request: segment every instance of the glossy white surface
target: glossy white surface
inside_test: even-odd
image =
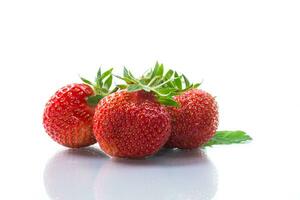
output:
[[[49,1],[37,0],[1,0],[0,5],[0,140],[0,199],[61,200],[75,199],[92,200],[127,200],[138,199],[197,200],[201,199],[228,200],[279,199],[300,200],[299,118],[300,108],[299,78],[300,54],[300,2],[296,0],[207,1],[189,0],[184,1],[166,0],[139,1],[135,0],[120,1],[114,0],[107,1],[91,0],[86,1],[56,0]],[[228,130],[240,129],[249,133],[254,139],[251,143],[242,145],[222,146],[207,149],[203,152],[162,151],[155,157],[145,160],[127,160],[111,159],[100,153],[97,144],[94,148],[72,151],[58,145],[49,138],[42,127],[42,114],[44,105],[50,96],[59,88],[69,83],[79,82],[78,73],[91,79],[100,65],[107,67],[113,66],[119,73],[124,65],[132,69],[135,74],[141,73],[157,60],[185,74],[194,82],[204,80],[202,87],[216,96],[220,109],[220,130]]]
[[[67,150],[57,153],[48,163],[44,172],[44,182],[47,193],[52,199],[98,199],[105,199],[109,200],[126,198],[135,200],[142,199],[210,199],[215,195],[217,189],[217,172],[214,165],[202,152],[198,150],[186,152],[180,151],[162,151],[157,156],[144,160],[109,159],[108,157],[102,155],[98,150],[89,148],[82,150]]]

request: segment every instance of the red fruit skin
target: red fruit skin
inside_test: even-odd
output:
[[[72,148],[77,148],[91,145],[96,143],[92,130],[92,121],[94,113],[94,107],[89,106],[86,101],[87,97],[94,94],[93,90],[90,86],[83,84],[70,84],[64,87],[63,87],[56,92],[50,99],[47,103],[44,110],[43,119],[43,123],[45,130],[50,137],[55,141],[64,146]]]
[[[180,103],[180,108],[168,107],[168,112],[170,113],[172,121],[172,128],[171,135],[165,147],[170,148],[190,149],[197,148],[209,141],[214,135],[217,129],[218,125],[218,107],[214,97],[205,91],[196,89],[192,89],[178,96],[174,97],[176,101]]]
[[[144,91],[130,92],[122,90],[105,97],[100,101],[95,110],[93,130],[96,138],[102,150],[111,156],[116,157],[137,158],[141,158],[152,155],[158,151],[166,142],[170,136],[171,126],[170,117],[165,107],[162,106],[157,102],[152,94]]]

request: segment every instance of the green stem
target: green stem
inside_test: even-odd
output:
[[[160,78],[160,76],[156,76],[148,83],[147,87],[148,85],[150,87],[154,82]]]

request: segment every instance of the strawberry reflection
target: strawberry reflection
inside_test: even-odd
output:
[[[44,182],[46,190],[50,199],[69,200],[93,200],[94,198],[93,192],[94,194],[93,188],[96,176],[99,170],[103,165],[109,158],[104,155],[101,151],[97,149],[92,147],[77,149],[71,149],[62,151],[55,154],[53,158],[49,161],[45,169],[44,174]]]
[[[212,163],[201,150],[184,151],[180,150],[162,150],[157,155],[147,159],[141,160],[112,159],[99,169],[94,189],[95,200],[118,200],[122,199],[139,200],[157,199],[164,200],[182,200],[186,199],[197,200],[208,200],[213,198],[217,189],[217,172],[215,167]]]

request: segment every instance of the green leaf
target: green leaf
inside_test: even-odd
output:
[[[127,85],[125,84],[118,84],[117,87],[121,89],[126,89],[127,87]]]
[[[124,77],[126,76],[122,77],[117,75],[114,75],[115,77],[125,81],[127,84],[135,83],[133,80],[128,77]]]
[[[179,103],[174,100],[170,97],[158,97],[158,101],[162,104],[164,105],[171,106],[179,107]]]
[[[172,81],[168,82],[167,81],[167,86],[175,89],[175,86],[173,82],[175,81],[172,82]]]
[[[190,82],[189,81],[185,75],[182,75],[184,79],[186,89],[187,88],[190,86]]]
[[[150,79],[154,78],[156,76],[160,66],[158,62],[156,62],[155,66],[152,72],[151,77]]]
[[[217,131],[213,138],[206,143],[203,147],[215,145],[233,144],[237,144],[246,142],[252,140],[252,138],[243,131],[238,130],[236,131]]]
[[[119,87],[116,86],[108,93],[111,94],[119,90]]]
[[[123,77],[128,77],[128,71],[126,67],[124,67],[123,70]]]
[[[87,100],[87,103],[91,106],[96,106],[98,103],[104,96],[100,95],[96,95],[94,96],[89,96]]]
[[[110,75],[111,75],[111,73],[113,70],[113,68],[110,69],[104,72],[101,76],[101,80],[102,80],[106,77]]]
[[[182,88],[182,83],[180,78],[177,72],[175,72],[174,77],[175,77],[174,82],[174,83],[179,90],[183,89]]]
[[[109,90],[108,92],[108,89],[104,88],[99,88],[97,89],[101,92],[100,93],[104,94],[108,94]]]
[[[102,87],[103,82],[102,84],[101,73],[101,69],[100,67],[97,73],[97,76],[95,81],[98,86],[101,87]]]
[[[200,83],[195,83],[194,85],[193,83],[193,88],[197,88],[202,84]]]
[[[134,77],[130,71],[125,67],[124,66],[123,73],[123,77],[128,77],[126,78],[134,79]]]
[[[151,90],[151,88],[146,85],[143,85],[142,88],[144,90],[147,92],[150,92]]]
[[[110,86],[111,88],[112,82],[112,76],[111,73],[104,83],[104,87],[109,90]]]
[[[92,86],[94,84],[92,82],[82,77],[79,78],[85,83]]]
[[[153,71],[151,70],[153,69],[147,69],[143,74],[142,78],[143,77],[147,79],[149,79],[151,76]]]
[[[164,88],[159,88],[155,91],[157,91],[162,94],[170,94],[176,91],[176,89],[174,88],[166,87]]]
[[[165,80],[167,80],[171,78],[173,76],[174,72],[174,71],[170,69],[171,70],[168,70],[164,77]]]
[[[127,85],[127,91],[134,91],[143,90],[147,92],[153,92],[157,98],[157,100],[163,104],[173,106],[180,106],[172,97],[180,94],[185,91],[189,89],[193,86],[185,76],[179,74],[171,69],[166,71],[164,75],[164,65],[156,62],[155,66],[151,69],[144,72],[142,76],[138,78],[135,78],[128,69],[124,67],[123,71],[123,75],[122,77],[115,75],[118,78],[124,80],[127,84],[119,86],[122,88],[126,88],[125,85]]]
[[[128,70],[128,74],[130,78],[135,79],[132,73],[130,73],[132,72]]]
[[[101,77],[101,68],[100,66],[97,72],[97,77]]]
[[[140,90],[144,89],[143,88],[141,85],[133,84],[132,84],[128,86],[127,90],[128,92],[132,92]]]
[[[151,86],[155,85],[161,81],[161,77],[160,76],[157,76],[153,77],[151,81],[146,85]]]
[[[163,64],[160,64],[157,70],[156,75],[157,76],[161,77],[162,75],[163,77],[164,68]]]
[[[108,70],[103,73],[101,73],[101,68],[99,68],[97,72],[97,77],[96,75],[95,83],[93,83],[90,81],[84,78],[80,77],[83,82],[87,84],[91,85],[95,93],[95,95],[89,98],[88,102],[92,103],[90,104],[92,105],[97,98],[101,97],[101,98],[110,94],[117,91],[119,88],[115,86],[112,91],[110,89],[112,85],[113,76],[112,74],[113,68],[112,68]],[[99,95],[101,96],[96,96]]]

